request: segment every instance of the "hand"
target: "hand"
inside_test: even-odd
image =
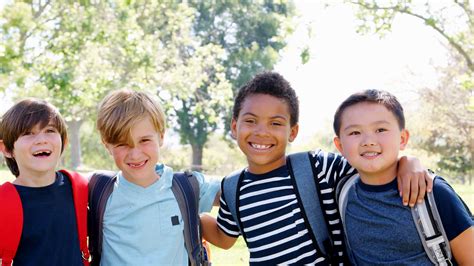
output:
[[[420,161],[416,157],[412,157],[402,156],[399,160],[397,178],[398,189],[402,198],[403,205],[412,207],[418,202],[422,202],[426,193],[431,191],[433,186],[433,177],[428,172],[422,165]]]

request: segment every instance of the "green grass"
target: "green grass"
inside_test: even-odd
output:
[[[249,257],[246,245],[243,239],[240,236],[236,243],[232,248],[228,250],[224,250],[211,245],[211,256],[213,265],[219,266],[220,265],[248,265],[248,261]],[[456,191],[463,199],[471,210],[474,211],[474,185],[459,185],[457,184],[453,186]],[[13,181],[14,179],[13,175],[6,169],[0,169],[0,184],[6,181]],[[216,216],[217,208],[213,208],[212,215]]]

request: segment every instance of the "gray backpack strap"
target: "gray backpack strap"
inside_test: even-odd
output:
[[[303,213],[306,217],[310,225],[313,237],[316,241],[318,246],[324,255],[329,255],[324,243],[328,243],[332,244],[329,234],[325,218],[321,205],[321,201],[319,197],[319,192],[317,188],[316,180],[314,176],[308,152],[301,152],[289,155],[288,155],[287,160],[289,165],[289,169],[293,176],[296,192],[302,205]]]
[[[236,223],[238,228],[243,236],[243,230],[242,230],[239,218],[237,205],[238,203],[238,192],[240,180],[244,170],[238,170],[233,172],[224,178],[222,182],[222,192],[225,198],[226,203],[232,216]]]
[[[452,256],[448,239],[443,226],[436,204],[433,192],[426,193],[425,199],[422,203],[418,203],[411,209],[412,215],[422,243],[426,253],[433,264],[438,265],[452,265]]]
[[[345,216],[348,198],[348,194],[350,190],[354,185],[357,180],[358,180],[359,176],[358,174],[354,174],[354,175],[344,177],[337,185],[336,190],[336,198],[341,219],[341,220],[343,227],[345,233],[346,231]],[[345,238],[347,252],[349,257],[353,257],[352,256],[352,252],[351,250],[349,241]],[[351,258],[351,261],[354,261],[353,258]]]
[[[210,265],[206,251],[202,243],[202,239],[199,215],[199,202],[200,190],[199,183],[196,177],[192,172],[187,171],[184,173],[176,173],[173,175],[172,186],[171,188],[178,203],[184,224],[184,228],[183,233],[185,242],[185,246],[187,251],[190,265],[194,266],[197,265]]]

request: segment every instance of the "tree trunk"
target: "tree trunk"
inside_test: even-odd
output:
[[[81,166],[81,155],[80,134],[80,128],[82,124],[82,120],[74,121],[76,120],[72,121],[68,121],[67,123],[68,127],[68,132],[70,147],[71,147],[70,151],[70,166],[72,170],[77,170],[78,167]]]
[[[202,172],[203,166],[202,168],[203,149],[203,145],[197,144],[192,144],[192,164],[191,169],[194,171]]]

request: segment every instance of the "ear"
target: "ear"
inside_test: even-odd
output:
[[[337,136],[335,136],[333,140],[334,143],[336,147],[339,152],[339,153],[343,154],[343,149],[341,141],[339,137]]]
[[[233,118],[232,117],[231,124],[231,135],[234,140],[237,139],[237,121]]]
[[[3,141],[4,140],[0,140],[0,150],[4,155],[7,158],[12,158],[13,156],[11,152],[8,152]]]
[[[401,132],[400,146],[400,150],[404,150],[408,142],[409,138],[409,131],[405,129],[404,128]]]
[[[295,124],[295,125],[291,127],[290,132],[290,134],[288,140],[289,142],[293,142],[296,137],[297,137],[299,129],[299,124]]]
[[[159,145],[161,148],[164,142],[165,131],[164,133],[164,131],[162,132],[157,133],[159,134]]]

